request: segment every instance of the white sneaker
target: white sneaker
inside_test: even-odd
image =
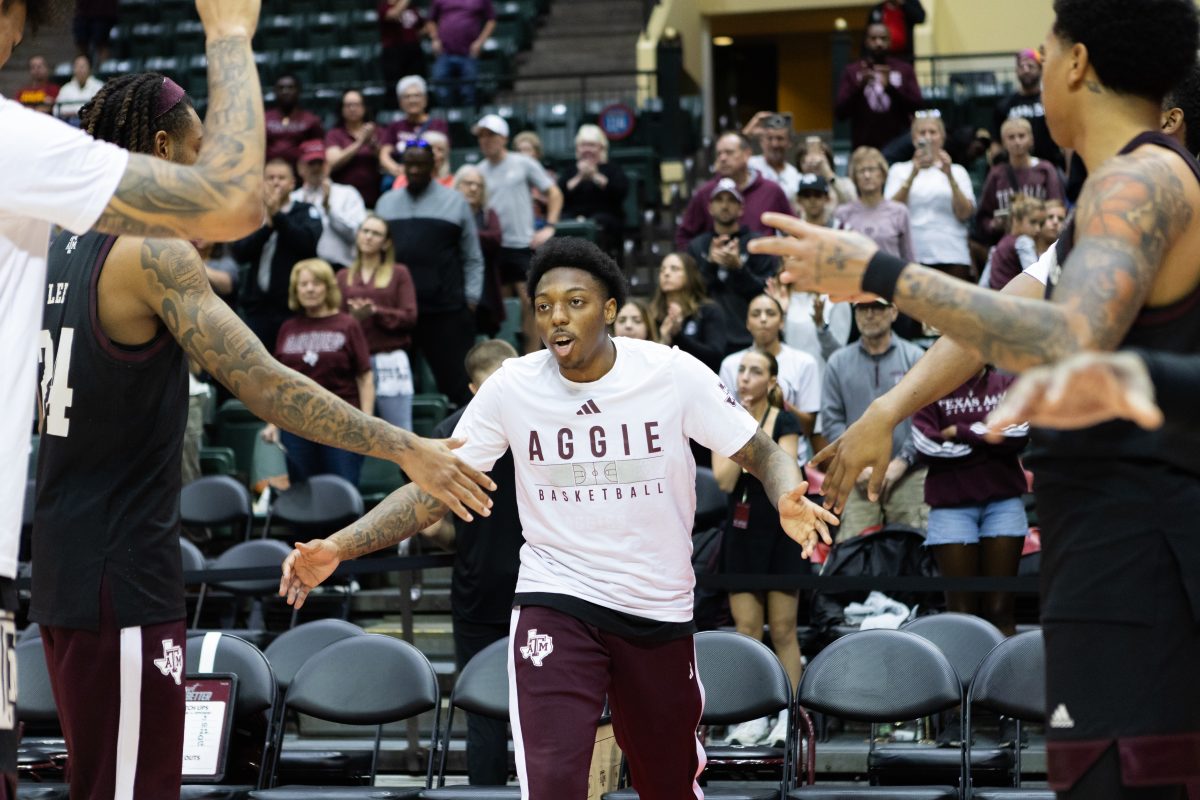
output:
[[[766,746],[783,748],[786,744],[788,732],[788,714],[785,710],[778,718],[775,724],[767,735],[760,743]]]
[[[741,746],[750,746],[755,745],[768,733],[768,719],[765,717],[740,723],[729,732],[728,741],[730,745]]]

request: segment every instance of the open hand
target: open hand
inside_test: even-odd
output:
[[[892,451],[892,430],[894,426],[887,418],[870,408],[839,437],[813,457],[810,464],[824,469],[826,473],[821,489],[826,507],[840,514],[864,469],[871,469],[866,488],[867,497],[874,502],[879,498]]]
[[[1078,429],[1115,419],[1127,419],[1150,431],[1163,425],[1163,414],[1155,404],[1154,388],[1144,362],[1134,353],[1092,353],[1075,355],[1055,365],[1038,367],[1027,371],[1010,387],[1003,401],[987,420],[988,430],[997,435],[1007,427],[1027,421],[1034,426],[1061,429]]]
[[[451,451],[462,446],[466,441],[459,439],[436,440],[414,437],[412,446],[397,458],[396,462],[410,479],[465,521],[469,522],[473,520],[471,509],[483,516],[489,516],[492,502],[484,490],[495,491],[496,485],[486,474],[460,461]]]
[[[828,526],[839,524],[838,516],[805,498],[807,483],[803,481],[793,489],[780,497],[778,504],[781,527],[787,535],[801,545],[803,558],[810,558],[819,538],[826,544],[833,544]]]
[[[256,29],[261,9],[261,0],[196,0],[196,7],[207,37],[211,39],[227,36],[242,35],[252,38]]]
[[[307,543],[295,542],[295,548],[283,562],[279,593],[280,597],[285,597],[288,604],[300,609],[311,590],[323,582],[335,571],[341,560],[336,547],[327,539],[314,539]]]

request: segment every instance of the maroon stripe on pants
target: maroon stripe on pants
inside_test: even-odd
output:
[[[704,763],[696,733],[704,701],[695,664],[695,651],[692,636],[662,642],[645,643],[608,633],[565,613],[537,605],[514,608],[510,657],[510,696],[518,772],[525,800],[558,800],[585,797],[597,723],[608,696],[616,738],[628,761],[632,782],[642,800],[692,800],[703,797],[695,780]]]
[[[100,630],[93,631],[43,626],[43,644],[56,703],[68,751],[68,772],[71,800],[113,800],[117,776],[122,701],[121,692],[121,647],[122,629],[118,629],[109,596],[102,587]],[[140,636],[140,713],[136,718],[136,766],[122,758],[122,768],[136,767],[133,788],[133,798],[178,798],[181,784],[184,712],[185,620],[171,622],[124,630],[127,636]]]

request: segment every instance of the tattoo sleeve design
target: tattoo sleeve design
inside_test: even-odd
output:
[[[227,37],[208,44],[210,104],[206,119],[205,137],[198,162],[190,168],[145,155],[132,155],[114,196],[95,227],[107,233],[192,238],[202,235],[210,240],[227,241],[245,236],[247,225],[256,226],[261,220],[261,183],[265,145],[264,116],[261,91],[249,40],[244,37]]]
[[[1076,244],[1063,269],[1051,303],[1014,297],[981,289],[927,268],[911,265],[901,274],[895,298],[899,309],[938,328],[961,344],[979,353],[987,362],[1017,372],[1087,349],[1114,350],[1126,335],[1150,291],[1165,253],[1191,222],[1192,214],[1182,183],[1159,153],[1116,157],[1090,177],[1076,209]]]
[[[731,457],[733,461],[748,471],[762,483],[772,504],[777,506],[780,497],[793,489],[803,480],[795,459],[791,457],[761,428],[757,428],[754,435],[747,444]]]
[[[343,560],[358,557],[399,543],[442,518],[448,511],[447,507],[414,484],[408,484],[390,495],[372,511],[349,527],[332,535],[329,540],[337,547],[339,557]]]
[[[412,435],[366,415],[306,377],[278,363],[235,313],[211,291],[201,259],[192,245],[184,241],[146,239],[141,246],[141,263],[157,313],[186,352],[239,398],[258,416],[298,435],[319,443],[390,459],[412,446]]]

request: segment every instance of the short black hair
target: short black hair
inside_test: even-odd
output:
[[[68,9],[74,6],[74,0],[0,0],[0,10],[7,14],[14,5],[19,2],[24,5],[26,13],[26,22],[32,33],[36,34],[41,26],[50,24],[66,18]]]
[[[1061,39],[1086,46],[1089,59],[1103,85],[1117,93],[1131,95],[1160,102],[1178,79],[1195,65],[1197,47],[1200,42],[1200,26],[1194,0],[1055,0],[1053,33]]]
[[[1200,152],[1200,65],[1195,65],[1185,75],[1167,94],[1163,102],[1163,111],[1176,107],[1182,110],[1186,132],[1186,149],[1194,155]]]
[[[547,271],[557,268],[576,268],[592,274],[605,288],[609,296],[616,300],[618,309],[625,304],[628,290],[625,277],[615,261],[593,243],[581,237],[552,237],[536,250],[531,265],[527,286],[528,297],[531,303],[536,295],[538,284]]]

